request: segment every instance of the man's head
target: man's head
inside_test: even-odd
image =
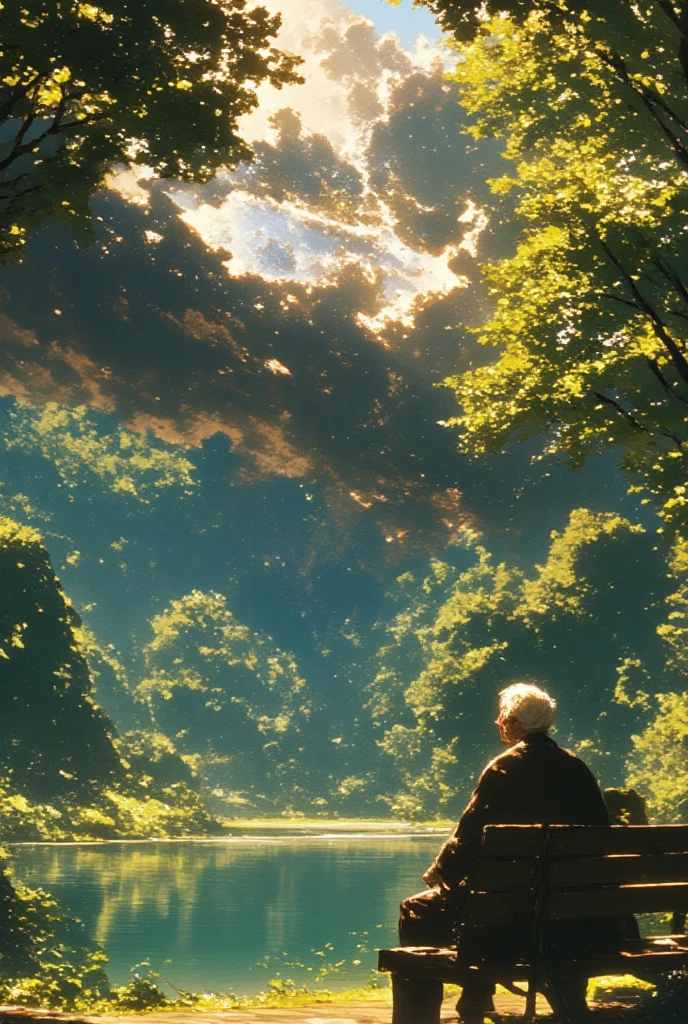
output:
[[[512,746],[527,736],[539,733],[546,734],[553,723],[556,710],[556,701],[545,691],[531,684],[518,683],[510,685],[499,694],[499,713],[497,721],[502,742]]]

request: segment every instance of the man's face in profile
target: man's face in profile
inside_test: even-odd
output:
[[[504,716],[500,714],[496,722],[499,732],[501,742],[508,746],[512,746],[518,742],[523,738],[523,729],[515,717],[511,716]]]

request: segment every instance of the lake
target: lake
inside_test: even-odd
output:
[[[441,845],[446,830],[426,830],[421,834],[368,832],[332,834],[264,830],[260,835],[239,834],[223,840],[14,846],[13,875],[30,886],[43,886],[85,923],[88,933],[102,944],[109,958],[108,974],[113,985],[129,981],[132,967],[145,961],[173,985],[186,990],[253,994],[265,988],[271,977],[292,978],[297,984],[321,982],[324,988],[340,989],[367,982],[376,963],[375,948],[395,944],[399,900],[423,888],[422,875]]]

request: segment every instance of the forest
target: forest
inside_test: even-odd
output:
[[[288,5],[237,0],[103,0],[103,4],[30,0],[3,9],[0,51],[0,703],[0,821],[3,842],[219,836],[243,819],[455,821],[486,759],[498,752],[493,723],[498,690],[517,679],[545,684],[559,701],[558,740],[583,756],[604,786],[637,787],[655,822],[688,822],[688,284],[688,2],[661,0],[611,6],[602,0],[414,0],[442,40],[413,53],[394,31],[412,5],[378,0],[393,31],[381,34],[360,10],[303,0],[323,17],[308,37]],[[16,914],[16,895],[5,893],[2,914]]]

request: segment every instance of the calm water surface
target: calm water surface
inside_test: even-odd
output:
[[[91,935],[99,940],[109,957],[109,976],[114,985],[128,982],[133,966],[145,960],[177,987],[193,990],[257,992],[274,976],[310,983],[343,960],[345,964],[323,978],[326,988],[342,988],[367,981],[376,961],[374,948],[394,944],[399,901],[423,887],[421,876],[441,844],[443,834],[418,836],[238,837],[218,842],[168,842],[14,847],[13,874],[29,885],[42,885],[83,921]]]

